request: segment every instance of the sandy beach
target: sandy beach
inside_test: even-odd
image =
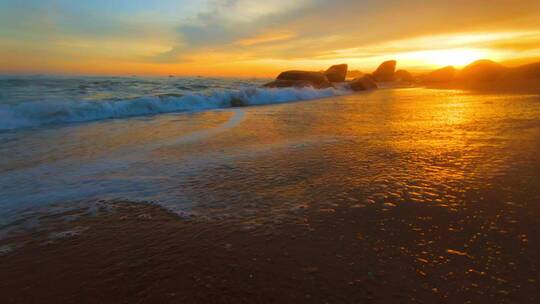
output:
[[[101,188],[118,187],[128,199],[93,199],[75,204],[56,204],[57,211],[35,209],[1,228],[7,232],[0,241],[0,293],[5,303],[533,303],[540,301],[540,237],[538,228],[540,223],[540,98],[536,95],[473,94],[462,91],[404,88],[380,90],[300,102],[194,113],[164,115],[141,119],[78,124],[51,131],[43,130],[13,138],[31,143],[38,141],[58,142],[43,158],[43,151],[30,151],[3,165],[7,173],[25,168],[41,181],[40,187],[59,194],[97,180]],[[85,160],[92,166],[83,179],[68,160]],[[53,159],[61,161],[38,171],[31,168]],[[49,172],[61,172],[68,183],[59,184]],[[18,176],[14,174],[5,190],[16,189]],[[81,143],[77,149],[63,149],[64,141]],[[122,181],[137,177],[134,189],[125,187]],[[27,196],[40,199],[40,192]],[[83,138],[93,138],[92,145]]]
[[[0,304],[116,304],[121,303],[244,304],[359,304],[540,304],[540,0],[421,1],[360,0],[182,0],[130,1],[0,0]]]

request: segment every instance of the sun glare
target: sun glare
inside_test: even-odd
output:
[[[404,57],[408,60],[417,62],[422,65],[439,66],[446,66],[450,65],[458,67],[462,67],[474,61],[485,58],[492,58],[495,56],[490,51],[479,49],[448,49],[446,50],[435,50],[421,51],[405,54]]]

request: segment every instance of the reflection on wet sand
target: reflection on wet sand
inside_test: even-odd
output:
[[[155,196],[158,205],[105,201],[53,214],[41,214],[39,230],[21,230],[1,241],[2,293],[15,301],[36,299],[38,293],[45,301],[90,297],[108,299],[142,299],[146,302],[205,302],[406,303],[532,303],[539,300],[538,227],[540,215],[540,156],[540,98],[530,95],[474,95],[452,90],[397,89],[294,104],[247,108],[240,124],[203,140],[161,145],[121,172],[99,172],[106,179],[145,177],[144,182],[159,190]],[[36,266],[35,251],[46,264],[42,270],[28,271]],[[221,113],[204,117],[210,121],[227,121]],[[46,288],[54,284],[65,287],[56,293]],[[76,275],[88,288],[70,282]],[[36,282],[52,273],[42,288]],[[132,196],[142,195],[133,188]]]

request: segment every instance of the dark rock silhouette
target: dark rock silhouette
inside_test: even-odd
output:
[[[454,80],[456,73],[456,69],[452,66],[448,66],[443,68],[435,70],[431,72],[424,76],[424,82],[429,82],[427,83],[436,82],[449,82]]]
[[[425,84],[440,88],[463,89],[469,90],[493,92],[503,92],[540,93],[540,62],[528,64],[516,67],[506,67],[498,63],[488,60],[479,60],[470,64],[464,68],[458,73],[454,69],[450,67],[432,72],[424,77]],[[456,77],[449,77],[450,74],[456,74]]]
[[[264,85],[266,87],[273,88],[277,88],[294,87],[299,88],[312,86],[314,87],[313,83],[309,81],[303,80],[286,80],[278,79]]]
[[[231,108],[232,107],[242,107],[247,106],[247,103],[243,100],[239,98],[232,98],[230,101]]]
[[[288,71],[280,73],[276,80],[265,85],[265,87],[300,87],[311,86],[318,89],[324,88],[333,87],[324,73],[319,72],[305,71]]]
[[[376,81],[390,81],[394,80],[394,76],[396,64],[397,62],[394,60],[390,60],[384,62],[380,65],[379,66],[373,74],[374,77]]]
[[[501,65],[490,60],[479,60],[472,63],[467,66],[460,72],[457,79],[463,81],[478,82],[493,81],[499,79],[506,71],[507,73],[507,68]]]
[[[465,67],[459,74],[458,79],[459,81],[472,82],[492,82],[500,80],[508,81],[513,80],[527,80],[540,79],[540,62],[528,64],[510,68],[489,60],[478,60]]]
[[[347,75],[348,65],[346,64],[340,64],[338,65],[334,65],[324,72],[324,73],[330,82],[344,82]]]
[[[293,70],[295,71],[287,71],[283,72],[278,75],[277,79],[284,80],[304,80],[313,82],[319,84],[325,84],[329,83],[327,78],[324,74],[320,72],[304,71],[299,71]]]
[[[480,60],[470,64],[458,72],[452,65],[436,70],[417,78],[426,85],[441,88],[480,90],[521,91],[540,91],[540,62],[528,64],[513,68],[509,68],[489,60]],[[410,83],[414,83],[418,80],[409,72],[405,70],[395,71],[397,61],[391,60],[382,63],[373,74],[363,74],[356,70],[348,71],[348,64],[335,65],[324,71],[303,71],[293,70],[280,73],[276,80],[264,85],[266,87],[278,88],[291,87],[311,87],[319,89],[334,87],[333,82],[342,82],[352,75],[360,75],[345,84],[353,91],[360,91],[377,88],[377,82],[388,81],[394,81]],[[243,106],[242,102],[232,101],[231,106]]]
[[[407,82],[411,83],[415,80],[411,73],[405,70],[397,70],[394,74],[394,78],[396,81]]]
[[[509,79],[519,80],[534,79],[540,79],[540,62],[528,64],[512,68],[507,68],[505,72],[500,76],[500,79],[508,80]]]
[[[349,88],[354,91],[360,91],[377,88],[377,85],[374,79],[371,75],[366,75],[356,78],[349,82]]]
[[[353,78],[351,79],[357,78],[364,75],[365,74],[358,70],[348,70],[346,77],[347,78]]]

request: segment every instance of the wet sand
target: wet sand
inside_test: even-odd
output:
[[[7,303],[369,303],[534,303],[540,300],[540,154],[540,99],[536,96],[471,95],[459,92],[401,89],[318,101],[245,109],[245,120],[233,128],[202,142],[162,147],[151,153],[154,158],[193,162],[192,154],[213,156],[212,161],[195,160],[199,171],[178,182],[183,188],[183,198],[194,203],[189,211],[178,212],[169,205],[108,201],[57,213],[40,215],[40,229],[20,229],[0,241],[0,294]]]

